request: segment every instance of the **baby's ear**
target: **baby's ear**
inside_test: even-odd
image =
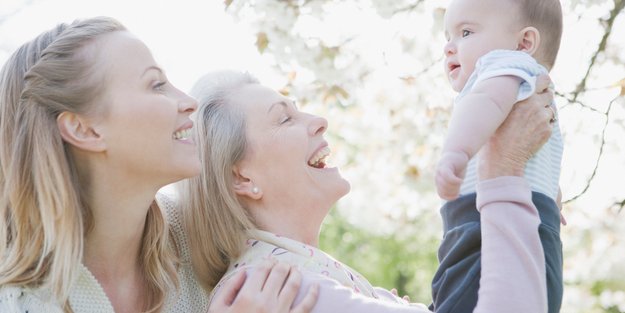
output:
[[[540,34],[538,30],[534,27],[526,27],[519,32],[519,39],[517,49],[519,51],[523,51],[531,55],[534,55],[538,48],[540,44]]]

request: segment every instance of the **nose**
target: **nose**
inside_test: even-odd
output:
[[[192,97],[191,97],[185,93],[181,92],[181,99],[179,100],[179,104],[178,108],[179,112],[181,112],[192,113],[196,111],[198,107],[198,104],[197,100]]]
[[[452,40],[448,41],[444,47],[444,52],[445,56],[449,56],[456,53],[456,47]]]
[[[326,119],[322,117],[314,115],[311,115],[311,120],[309,126],[309,134],[312,136],[319,135],[323,134],[326,130],[328,125],[328,123]]]

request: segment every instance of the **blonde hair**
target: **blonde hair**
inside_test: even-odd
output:
[[[532,26],[537,28],[541,35],[540,45],[536,53],[536,58],[545,66],[550,70],[554,65],[559,50],[563,28],[563,17],[561,5],[559,0],[514,0],[520,9],[521,17],[521,21],[527,25],[523,26]]]
[[[189,239],[192,253],[192,263],[202,287],[211,291],[226,271],[231,261],[238,257],[242,251],[246,231],[255,228],[254,223],[238,200],[233,188],[233,167],[244,157],[247,145],[245,118],[241,110],[234,107],[231,102],[231,96],[242,87],[252,84],[258,84],[258,80],[247,73],[226,71],[207,74],[195,84],[190,94],[198,100],[199,108],[196,116],[195,139],[203,166],[200,175],[179,183],[178,188],[184,223],[188,233],[193,234]]]
[[[103,93],[105,73],[96,71],[94,56],[86,50],[98,38],[109,33],[126,30],[123,25],[111,18],[99,17],[59,25],[20,47],[5,64],[0,75],[0,179],[0,285],[11,285],[48,289],[69,313],[68,297],[83,256],[84,236],[92,223],[88,202],[82,189],[81,174],[73,160],[70,146],[62,140],[56,120],[60,113],[67,111],[82,114],[97,112],[93,101]],[[147,215],[140,255],[148,290],[147,301],[153,311],[163,306],[165,295],[164,290],[170,285],[177,285],[175,254],[172,250],[169,231],[161,211],[154,202]]]

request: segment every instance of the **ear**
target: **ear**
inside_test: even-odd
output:
[[[519,38],[518,43],[517,50],[526,52],[531,55],[534,55],[538,48],[540,44],[540,34],[538,30],[534,27],[526,27],[519,32]]]
[[[102,152],[106,150],[106,146],[102,137],[95,130],[87,119],[75,113],[64,111],[57,118],[57,126],[64,141],[82,150],[94,152]]]
[[[240,166],[234,166],[232,173],[233,173],[233,178],[232,182],[235,193],[239,196],[246,197],[250,199],[256,200],[260,200],[263,196],[262,189],[258,186],[256,186],[252,180],[244,172]]]

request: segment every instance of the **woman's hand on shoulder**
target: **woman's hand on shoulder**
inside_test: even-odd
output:
[[[302,280],[302,275],[296,268],[284,263],[277,263],[268,261],[250,271],[241,270],[227,281],[213,300],[209,309],[208,313],[250,313],[254,312],[299,313],[306,313],[311,312],[317,300],[318,294],[318,287],[314,286],[308,289],[302,300],[297,305],[293,305],[300,288]]]

